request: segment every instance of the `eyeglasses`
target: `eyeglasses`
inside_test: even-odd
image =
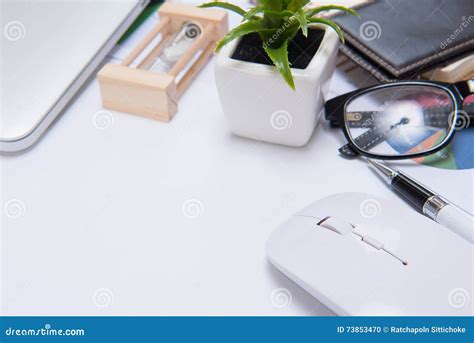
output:
[[[470,94],[474,94],[474,80],[453,84],[425,81],[403,81],[369,87],[339,96],[328,101],[325,106],[326,117],[330,122],[332,127],[342,127],[348,143],[339,149],[340,153],[346,157],[351,158],[361,155],[371,158],[390,160],[417,158],[436,153],[446,147],[452,140],[456,131],[461,128],[474,126],[474,102],[466,102],[463,110],[463,102]]]

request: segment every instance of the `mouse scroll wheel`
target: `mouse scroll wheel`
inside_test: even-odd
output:
[[[351,233],[353,229],[354,228],[352,224],[344,220],[334,217],[327,217],[317,224],[319,225],[334,232],[335,232],[343,235],[349,233]]]

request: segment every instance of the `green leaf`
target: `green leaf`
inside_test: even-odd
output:
[[[266,27],[270,29],[277,29],[285,26],[285,23],[292,24],[288,22],[293,17],[294,13],[295,12],[287,11],[274,11],[266,10],[262,13],[264,14],[263,19],[264,22]]]
[[[240,7],[226,2],[214,1],[215,2],[211,2],[199,5],[198,7],[203,8],[217,7],[233,11],[245,17],[246,11],[244,10]]]
[[[297,11],[301,9],[305,6],[311,1],[309,0],[290,0],[285,9],[296,12]]]
[[[260,5],[252,8],[245,13],[244,18],[246,20],[250,20],[255,19],[257,18],[253,18],[258,14],[261,13],[264,11],[264,7]]]
[[[215,51],[219,52],[222,48],[224,46],[233,40],[252,32],[259,32],[266,29],[265,28],[261,20],[248,21],[241,24],[230,31],[224,36],[222,40],[218,42]]]
[[[282,0],[259,0],[259,3],[265,7],[265,9],[276,11],[280,11],[283,10],[283,5]]]
[[[345,43],[344,36],[342,31],[340,27],[335,23],[329,20],[321,18],[312,18],[308,20],[311,23],[320,23],[325,24],[329,26],[333,29],[335,30],[339,37],[339,38],[343,44]]]
[[[299,9],[297,13],[295,13],[294,17],[297,19],[302,30],[303,35],[306,37],[308,36],[308,22],[307,18],[303,9]]]
[[[283,10],[285,11],[278,11],[268,10],[264,10],[263,12],[265,17],[271,18],[272,22],[276,22],[280,23],[280,21],[283,21],[288,19],[295,14],[294,13],[294,12]]]
[[[288,41],[285,41],[281,47],[274,49],[267,46],[265,47],[265,51],[272,61],[289,86],[295,91],[295,85],[288,58]]]
[[[282,7],[283,9],[287,9],[288,6],[291,1],[294,1],[292,0],[282,0]]]
[[[285,3],[288,1],[286,0],[259,0],[259,3],[269,10],[274,11],[283,11],[285,8]]]
[[[299,29],[299,25],[295,20],[295,23],[287,28],[283,31],[282,29],[265,29],[258,32],[262,40],[264,47],[267,45],[274,49],[278,48],[286,41],[290,41],[295,36]]]
[[[282,26],[269,26],[265,21],[264,24],[267,29],[259,31],[261,37],[264,44],[274,49],[278,48],[286,41],[291,41],[300,29],[300,25],[295,17],[290,17],[290,19],[283,22]]]
[[[360,17],[360,15],[354,10],[353,9],[342,6],[333,5],[330,5],[326,6],[322,6],[308,10],[306,12],[307,17],[311,18],[312,17],[317,14],[324,11],[335,10],[341,10],[341,11],[349,13],[358,17]]]

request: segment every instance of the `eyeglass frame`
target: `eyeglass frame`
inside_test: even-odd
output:
[[[385,160],[398,160],[418,158],[430,155],[442,150],[450,144],[456,132],[456,124],[459,114],[462,109],[465,98],[474,93],[474,80],[464,81],[456,83],[448,83],[432,81],[417,80],[415,81],[410,80],[406,81],[397,81],[368,87],[357,90],[338,96],[327,101],[325,105],[325,119],[328,120],[333,128],[341,127],[348,142],[343,148],[348,145],[356,157],[358,154],[369,158]],[[429,86],[441,89],[450,95],[454,107],[452,112],[457,114],[453,116],[451,128],[444,140],[438,145],[426,151],[422,152],[404,155],[384,155],[374,154],[363,150],[354,143],[346,123],[345,116],[348,104],[354,99],[364,94],[371,92],[375,90],[388,88],[398,86]],[[469,118],[470,126],[474,124],[474,115],[469,113]]]

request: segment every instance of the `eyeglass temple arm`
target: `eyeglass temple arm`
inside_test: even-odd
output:
[[[329,121],[331,127],[340,127],[344,125],[344,115],[345,105],[348,99],[352,96],[359,91],[354,91],[349,93],[341,95],[332,99],[328,100],[325,105],[325,119]],[[359,154],[355,149],[354,150],[349,142],[339,149],[340,153],[347,158],[356,158]]]
[[[455,83],[455,87],[456,87],[460,95],[462,96],[463,100],[470,95],[473,95],[474,93],[474,79],[471,79],[471,80]]]
[[[470,79],[472,80],[462,81],[454,84],[459,93],[463,101],[469,96],[474,94],[474,79]],[[468,125],[468,127],[474,127],[474,101],[469,103],[464,104],[463,111],[464,109],[464,113],[468,115],[467,121]]]
[[[325,119],[330,121],[331,127],[341,127],[344,123],[344,113],[345,105],[348,99],[355,93],[359,92],[359,90],[355,91],[341,95],[332,99],[328,100],[325,105]]]

